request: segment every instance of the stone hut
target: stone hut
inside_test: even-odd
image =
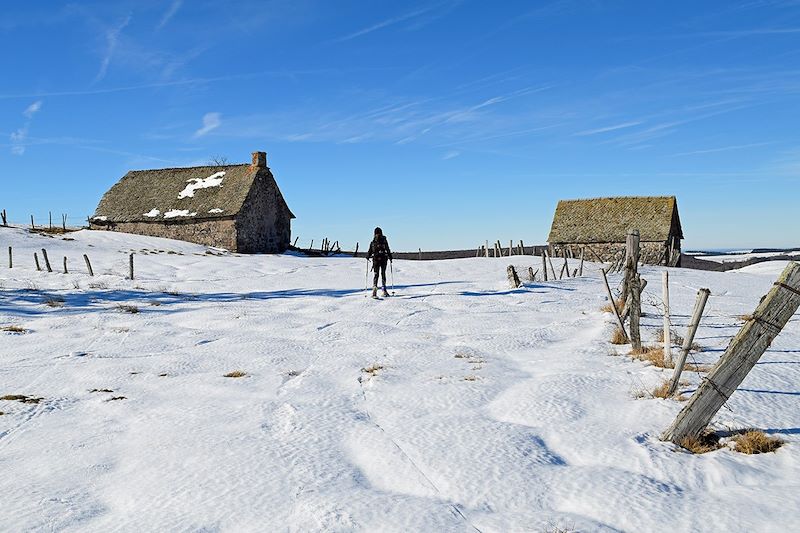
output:
[[[130,171],[103,196],[90,223],[90,229],[116,231],[182,240],[243,253],[282,253],[290,245],[292,215],[267,164],[265,152],[253,152],[251,164],[158,169],[154,170]]]
[[[640,233],[640,258],[644,263],[673,266],[680,266],[682,230],[675,196],[658,197],[618,197],[559,201],[557,206],[548,240],[551,254],[575,256],[585,247],[586,258],[609,263],[624,253],[627,232],[631,229],[638,229]]]

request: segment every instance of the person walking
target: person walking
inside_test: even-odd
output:
[[[366,257],[368,261],[372,258],[373,262],[372,267],[374,274],[372,297],[377,299],[378,281],[380,275],[383,289],[382,296],[386,297],[390,296],[386,289],[386,270],[388,262],[393,259],[387,238],[383,234],[381,227],[376,227],[374,231],[374,237],[371,243]]]

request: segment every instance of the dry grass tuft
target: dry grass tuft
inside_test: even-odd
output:
[[[43,303],[47,306],[53,308],[60,308],[64,307],[65,302],[62,298],[53,296],[45,299]]]
[[[117,309],[121,312],[132,314],[136,314],[140,312],[138,307],[133,305],[122,304],[118,304],[120,305],[117,305]]]
[[[87,286],[91,289],[95,289],[95,290],[99,289],[104,290],[104,289],[108,289],[108,284],[104,282],[93,282],[95,283],[91,283]]]
[[[464,381],[470,381],[472,382],[477,381],[480,379],[476,376],[472,375],[469,375],[463,378]]]
[[[362,368],[362,372],[374,377],[380,371],[384,369],[384,366],[377,363],[375,363],[370,366],[365,368]]]
[[[665,399],[669,398],[668,392],[670,387],[670,381],[665,380],[651,391],[652,398],[660,398]]]
[[[701,454],[717,450],[722,447],[716,434],[712,432],[706,432],[698,436],[688,436],[682,439],[679,445],[686,450],[694,454]]]
[[[625,303],[622,299],[618,299],[613,303],[607,303],[599,309],[603,312],[610,313],[614,313],[614,304],[616,307],[618,312],[621,314],[624,308]]]
[[[117,396],[107,399],[106,401],[110,402],[111,401],[115,401],[127,399],[126,397],[122,396]]]
[[[95,389],[97,388],[89,390],[90,393],[113,393],[114,391],[110,389],[105,388],[101,389]]]
[[[623,332],[617,326],[613,332],[610,340],[611,344],[620,345],[628,344],[628,340]]]
[[[784,444],[783,440],[777,437],[773,437],[766,435],[763,431],[757,430],[749,430],[744,433],[736,436],[732,439],[734,443],[733,449],[738,452],[746,454],[756,454],[773,452],[779,448]]]
[[[664,353],[663,348],[644,346],[639,350],[635,350],[631,351],[631,355],[636,359],[650,363],[654,366],[661,368],[670,369],[674,368],[674,363],[666,359]]]
[[[14,325],[9,325],[11,326],[6,326],[0,327],[0,331],[2,331],[15,334],[24,334],[28,332],[28,330],[20,326]]]
[[[0,397],[0,400],[11,401],[18,401],[22,403],[29,404],[37,404],[44,399],[40,398],[23,395],[13,394]]]
[[[463,353],[461,353],[459,352],[454,355],[455,358],[463,359],[464,358],[469,358],[469,356]]]
[[[247,373],[243,371],[238,370],[227,373],[222,377],[231,378],[239,378],[246,377]]]

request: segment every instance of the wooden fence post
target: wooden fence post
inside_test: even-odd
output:
[[[418,260],[422,260],[422,253],[421,248],[418,248]]]
[[[49,211],[49,229],[52,230],[52,213],[53,212]]]
[[[35,216],[31,215],[31,227],[34,231],[35,230],[34,217]]]
[[[9,269],[13,268],[13,257],[12,248],[10,245],[8,248],[8,265]]]
[[[697,330],[708,298],[710,294],[710,290],[706,288],[701,288],[698,292],[697,297],[690,324],[688,326],[684,341],[678,361],[675,365],[673,375],[668,392],[668,396],[673,395],[677,390],[681,373],[683,369]]]
[[[546,259],[550,267],[552,275],[552,279],[555,280],[556,278],[556,274],[554,269],[553,266],[551,258],[548,252],[544,250],[544,256]]]
[[[520,240],[519,243],[519,255],[525,255],[525,249],[524,244],[522,240]]]
[[[296,247],[298,240],[299,240],[299,236],[297,236],[294,241],[292,245],[294,247]]]
[[[633,277],[638,271],[639,245],[639,230],[633,229],[628,231],[626,238],[625,256],[624,261],[625,275],[623,280],[622,295],[622,300],[627,301],[629,294],[629,286]]]
[[[513,240],[512,238],[509,242],[509,257],[513,255]]]
[[[62,214],[62,228],[64,232],[66,232],[66,228],[67,214]]]
[[[663,328],[664,341],[663,342],[663,349],[665,361],[672,363],[671,345],[670,320],[669,284],[669,274],[668,270],[664,270],[662,274],[662,297],[664,305]]]
[[[628,342],[629,338],[625,330],[623,322],[621,318],[614,298],[612,293],[607,279],[606,272],[604,269],[600,269],[602,274],[605,286],[611,307],[613,308],[614,314],[617,320],[617,324],[626,342]]]
[[[129,256],[129,279],[132,280],[134,279],[134,255],[132,252]]]
[[[34,256],[35,264],[37,271],[41,271],[41,269],[37,253],[34,252]]]
[[[356,243],[355,251],[353,255],[353,257],[357,257],[358,252],[359,248],[359,242]]]
[[[543,251],[542,260],[542,265],[543,279],[544,281],[548,281],[548,276],[546,259],[545,254]]]
[[[641,279],[638,273],[633,276],[630,282],[630,336],[632,348],[635,352],[640,352],[642,348],[640,329],[641,303]]]
[[[63,258],[63,272],[64,274],[68,274],[67,262],[67,258],[65,255]]]
[[[762,300],[748,321],[744,325],[728,346],[725,352],[697,389],[673,423],[664,433],[661,438],[679,444],[685,437],[699,435],[717,412],[741,383],[763,354],[800,306],[800,262],[790,262],[768,293]]]
[[[513,288],[519,288],[521,283],[515,268],[512,264],[507,267],[507,273],[509,282]]]
[[[85,254],[83,255],[85,262],[90,277],[94,277],[93,271],[88,255]]]
[[[46,250],[43,248],[41,249],[45,264],[48,272],[52,272],[52,269],[49,260]]]
[[[585,251],[585,246],[581,246],[580,263],[578,275],[579,276],[583,276],[584,259]]]
[[[529,281],[533,282],[535,279],[536,272],[538,272],[538,269],[535,273],[532,267],[528,267]]]
[[[314,242],[313,238],[310,243],[310,245],[308,249],[309,253],[313,248],[313,244]]]
[[[5,228],[6,227],[8,226],[7,221],[7,216],[5,208],[4,210],[3,208],[2,213],[0,213],[0,216],[2,216],[2,224]]]
[[[564,268],[566,272],[566,275],[569,279],[570,275],[570,270],[568,264],[567,254],[565,252],[564,259]]]

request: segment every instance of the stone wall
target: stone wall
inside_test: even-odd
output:
[[[95,229],[122,232],[180,240],[236,251],[236,231],[235,222],[232,218],[201,221],[179,221],[169,223],[159,222],[138,222],[106,223],[102,225],[91,224],[89,229]]]
[[[625,251],[625,243],[594,243],[590,244],[556,244],[550,245],[550,249],[553,256],[562,257],[566,253],[571,257],[579,257],[582,246],[586,246],[585,259],[591,261],[597,261],[598,259],[602,262],[609,263],[613,262],[617,258],[624,257]],[[646,264],[663,265],[667,262],[668,248],[666,242],[640,242],[640,261]]]
[[[290,215],[279,195],[277,186],[270,172],[266,170],[259,173],[238,216],[236,225],[237,241],[237,250],[243,253],[282,253],[289,247],[291,236],[291,220]]]

